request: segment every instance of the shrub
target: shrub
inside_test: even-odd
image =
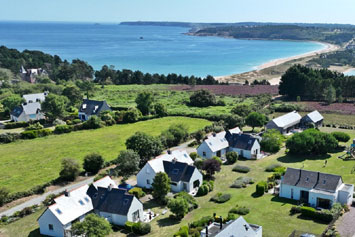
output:
[[[175,237],[188,237],[189,235],[189,230],[188,226],[183,226],[179,229],[180,230],[173,235]]]
[[[74,181],[79,174],[80,172],[80,166],[76,160],[68,158],[66,158],[62,160],[62,168],[60,172],[60,178],[66,181]]]
[[[278,163],[274,164],[272,164],[266,167],[265,171],[270,172],[275,172],[275,169],[281,167],[282,167],[282,165]]]
[[[7,129],[19,128],[24,127],[28,127],[29,125],[29,123],[27,122],[11,122],[9,123],[5,123],[5,124],[4,128]]]
[[[227,163],[230,164],[234,164],[238,159],[238,153],[233,151],[232,152],[228,152],[226,155]]]
[[[262,137],[262,141],[260,142],[261,148],[262,150],[266,152],[270,152],[274,153],[279,151],[285,139],[284,137],[278,130],[274,129],[269,129],[264,133]]]
[[[71,122],[74,124],[79,124],[83,122],[79,119],[75,119]]]
[[[244,206],[241,207],[237,206],[233,208],[229,211],[229,213],[241,215],[247,215],[250,211],[250,209]]]
[[[3,133],[5,134],[0,134],[0,143],[10,143],[15,141],[21,138],[21,134],[15,133]]]
[[[230,200],[231,196],[230,194],[226,194],[218,193],[212,197],[211,200],[212,201],[218,203],[224,203]]]
[[[40,130],[44,128],[43,125],[42,125],[38,122],[36,123],[30,124],[28,127],[27,126],[25,130]]]
[[[9,192],[6,188],[0,187],[0,207],[7,202],[8,196],[9,196]]]
[[[52,134],[52,131],[48,129],[41,129],[39,130],[31,130],[25,131],[21,133],[21,138],[24,139],[32,139],[40,137],[44,137],[49,135]]]
[[[82,129],[96,129],[101,128],[105,125],[104,124],[99,117],[95,116],[91,116],[88,120],[84,122],[82,127],[84,128]]]
[[[135,197],[139,199],[140,198],[145,196],[146,195],[144,191],[140,188],[139,187],[135,187],[133,188],[128,191],[129,193],[134,195]]]
[[[280,176],[285,174],[286,170],[286,167],[278,167],[274,169],[274,172],[280,174]]]
[[[132,123],[137,121],[142,117],[142,113],[137,109],[135,108],[131,108],[128,110],[123,112],[122,117],[122,122],[125,123]]]
[[[55,203],[54,198],[55,200],[56,196],[55,194],[50,194],[50,196],[49,194],[43,202],[42,201],[43,205],[44,205],[48,207],[49,206]]]
[[[199,155],[195,152],[192,152],[189,154],[192,160],[195,161],[198,156]]]
[[[212,106],[216,105],[216,98],[214,94],[207,90],[201,90],[193,93],[190,97],[190,101],[189,105],[191,106],[200,107],[205,107]]]
[[[342,132],[332,132],[331,135],[339,142],[347,142],[351,139],[350,138],[349,134]]]
[[[59,125],[55,127],[54,133],[57,134],[70,133],[73,129],[73,127],[69,125]]]
[[[228,215],[226,219],[226,221],[235,220],[237,219],[237,215],[236,215],[232,213],[228,213]]]
[[[58,119],[55,119],[53,123],[53,125],[57,126],[60,125],[66,125],[67,123],[62,120]]]
[[[214,221],[214,218],[211,216],[206,216],[201,218],[197,221],[195,221],[190,224],[190,228],[204,227],[209,223]]]
[[[256,193],[257,195],[262,196],[268,189],[267,183],[265,181],[261,181],[257,183],[256,188]]]
[[[244,173],[248,173],[250,170],[250,168],[245,166],[237,165],[231,169],[236,172]]]
[[[202,169],[203,163],[204,162],[203,159],[199,158],[196,158],[194,161],[194,166],[198,169]]]
[[[299,213],[301,213],[301,206],[292,206],[290,210],[290,214],[293,215]]]
[[[198,196],[202,196],[207,195],[209,191],[209,187],[205,184],[204,184],[200,186],[198,190],[196,195]]]
[[[83,166],[84,170],[87,172],[95,174],[103,167],[104,161],[103,157],[99,154],[95,153],[93,153],[86,156],[85,155]]]
[[[132,225],[132,232],[137,235],[145,235],[149,233],[150,233],[151,229],[151,225],[148,223],[137,222]]]
[[[231,186],[233,188],[244,188],[249,184],[253,184],[254,182],[252,178],[246,177],[241,177],[237,178]]]
[[[174,213],[174,214],[177,219],[181,219],[188,213],[189,209],[189,204],[186,199],[180,196],[177,197],[169,200],[168,205],[167,205],[171,212]]]
[[[221,166],[223,163],[221,159],[222,158],[220,158],[216,156],[212,157],[212,159],[216,160]]]

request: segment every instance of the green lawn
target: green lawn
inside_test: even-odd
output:
[[[216,96],[218,100],[222,100],[227,104],[224,106],[212,106],[204,108],[194,107],[190,107],[186,105],[190,96],[193,92],[169,90],[169,85],[124,85],[120,86],[115,85],[105,86],[105,88],[97,87],[95,92],[94,99],[101,100],[106,100],[111,106],[126,107],[136,107],[135,99],[140,92],[145,91],[149,91],[153,93],[156,102],[160,102],[167,106],[168,112],[171,114],[182,114],[186,115],[190,114],[205,115],[214,115],[230,113],[231,109],[237,104],[242,103],[250,104],[254,101],[250,98],[245,99],[237,97],[227,96]]]
[[[13,143],[0,145],[0,168],[1,172],[0,181],[0,186],[8,188],[11,192],[27,190],[36,185],[42,184],[58,177],[61,159],[67,157],[74,158],[80,161],[89,153],[96,152],[102,154],[106,161],[115,159],[120,151],[125,149],[125,142],[128,137],[139,131],[156,136],[173,124],[180,123],[187,125],[190,133],[202,128],[212,123],[206,120],[181,117],[167,117],[163,118],[145,121],[132,124],[118,125],[103,128],[95,130],[89,130],[73,132],[69,134],[53,135],[47,137],[30,140],[24,140]]]

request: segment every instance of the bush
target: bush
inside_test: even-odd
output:
[[[227,163],[230,164],[234,164],[238,159],[238,153],[233,151],[232,152],[228,152],[226,155]]]
[[[275,169],[281,167],[282,167],[282,165],[278,163],[274,164],[272,164],[266,167],[265,171],[270,172],[275,172]]]
[[[132,225],[132,232],[137,235],[145,235],[149,233],[150,233],[151,229],[151,225],[148,223],[137,222]]]
[[[348,142],[350,139],[350,135],[346,133],[342,132],[332,132],[331,135],[339,142]]]
[[[54,133],[57,134],[70,133],[73,129],[73,127],[69,125],[59,125],[55,127]]]
[[[205,90],[201,90],[194,92],[190,97],[190,101],[189,106],[202,107],[214,106],[217,104],[215,95],[210,92],[211,91]]]
[[[253,184],[254,182],[252,178],[246,177],[240,177],[238,178],[237,178],[231,186],[231,188],[243,188],[247,187],[248,184]]]
[[[220,158],[216,156],[212,157],[212,159],[216,160],[221,166],[223,163],[221,159],[222,158]]]
[[[248,173],[250,170],[250,168],[245,166],[237,165],[231,169],[236,172],[244,173]]]
[[[39,130],[31,130],[25,131],[21,133],[21,138],[24,139],[32,139],[40,137],[44,137],[49,135],[52,134],[52,131],[48,129],[41,129]]]
[[[162,142],[165,147],[171,147],[176,146],[183,142],[187,140],[188,136],[188,131],[187,127],[183,124],[177,124],[175,125],[171,125],[166,131],[162,132],[161,137]]]
[[[9,195],[9,192],[6,188],[0,187],[0,207],[6,203]]]
[[[136,122],[142,117],[142,113],[137,109],[135,108],[131,108],[128,110],[123,112],[122,117],[122,122],[125,123],[131,123]]]
[[[96,116],[91,116],[89,119],[82,124],[82,128],[85,129],[96,129],[104,127],[104,122],[102,122],[100,118]]]
[[[204,162],[202,158],[196,158],[194,161],[194,166],[198,169],[202,169],[203,163]]]
[[[62,168],[60,172],[60,178],[66,181],[74,181],[79,174],[80,172],[80,166],[78,162],[76,160],[68,158],[66,158],[62,160]]]
[[[198,156],[199,155],[195,152],[192,152],[189,154],[192,160],[195,161]]]
[[[15,141],[21,138],[21,134],[15,133],[3,133],[5,134],[0,134],[0,143],[10,143]]]
[[[211,200],[212,201],[218,203],[224,203],[230,200],[231,196],[230,194],[226,194],[218,193],[212,197]]]
[[[43,202],[42,201],[43,205],[44,205],[48,207],[49,206],[50,206],[55,203],[54,198],[55,200],[56,196],[55,194],[50,194],[50,196],[49,194]]]
[[[263,134],[262,139],[260,143],[262,151],[269,152],[275,153],[279,151],[285,139],[284,137],[278,130],[274,129],[269,129]]]
[[[175,216],[176,218],[180,220],[188,213],[189,209],[189,204],[187,200],[183,197],[179,196],[175,198],[169,200],[168,205],[167,205],[170,210]]]
[[[190,224],[190,228],[196,228],[200,227],[204,228],[207,224],[214,221],[214,218],[211,216],[206,216],[201,218],[197,221],[195,221]]]
[[[183,226],[179,229],[180,230],[173,235],[175,237],[188,237],[189,235],[189,227],[187,226]]]
[[[257,183],[256,188],[256,194],[260,196],[264,195],[264,193],[268,190],[268,186],[267,182],[263,181],[259,181],[261,182]]]
[[[140,198],[145,196],[146,195],[144,191],[140,188],[139,187],[135,187],[133,188],[128,191],[129,193],[134,195],[135,197],[139,199]]]
[[[250,211],[250,209],[244,206],[241,207],[237,206],[233,208],[229,211],[229,213],[241,215],[247,215]]]
[[[209,187],[205,184],[204,184],[200,186],[196,195],[199,196],[203,196],[207,195],[209,191]]]
[[[104,161],[103,157],[100,154],[94,153],[87,155],[84,159],[83,167],[85,171],[90,173],[95,174],[103,167]]]
[[[27,126],[25,130],[40,130],[44,128],[43,125],[42,125],[38,122],[36,123],[30,124],[28,127]]]
[[[27,122],[9,122],[11,123],[6,123],[4,127],[6,129],[12,129],[17,128],[28,127],[29,125],[29,123]]]
[[[290,214],[293,215],[299,213],[301,213],[301,206],[292,206],[290,210]]]

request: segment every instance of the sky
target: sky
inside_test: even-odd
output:
[[[108,22],[115,23],[125,21],[171,21],[194,22],[243,22],[247,21],[262,22],[288,22],[311,23],[336,23],[355,24],[355,0],[0,0],[0,21],[53,21],[76,22]]]

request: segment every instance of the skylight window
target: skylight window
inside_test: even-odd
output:
[[[209,145],[212,145],[211,141],[210,143],[209,141]]]
[[[88,197],[85,197],[84,199],[88,204],[90,201]]]
[[[171,172],[176,175],[177,173],[178,175],[179,170],[177,169],[175,169]]]
[[[62,215],[62,211],[58,208],[54,210],[60,215],[61,213]]]
[[[84,205],[85,205],[83,201],[81,200],[79,200],[79,204]]]
[[[127,205],[129,201],[128,199],[125,199],[123,203],[125,205]]]
[[[87,105],[88,104],[83,104],[82,108],[83,106],[83,109],[86,109]]]
[[[187,158],[188,157],[187,154],[183,154],[185,155],[183,156]]]

